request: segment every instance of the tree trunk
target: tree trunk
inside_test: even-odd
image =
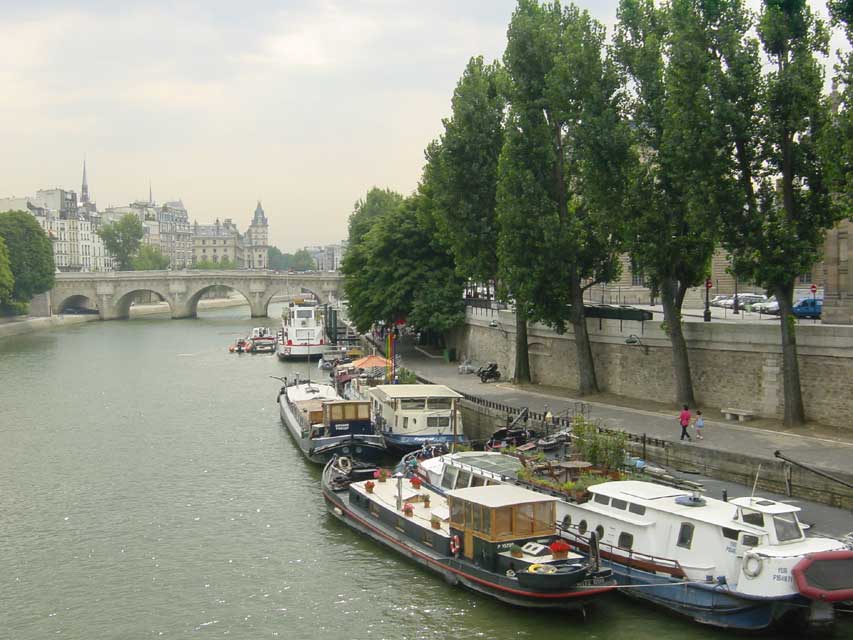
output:
[[[528,349],[527,318],[526,313],[523,312],[522,305],[516,303],[516,351],[514,381],[517,383],[531,383],[529,354]]]
[[[573,328],[576,353],[576,360],[578,372],[579,395],[587,395],[599,392],[589,336],[587,329],[583,299],[583,290],[578,279],[573,275],[571,285],[571,306],[570,321]]]
[[[793,302],[793,283],[773,287],[779,304],[782,344],[783,366],[784,420],[784,426],[802,426],[805,421],[804,407],[802,397],[797,353],[796,332],[796,322],[792,312]]]
[[[675,375],[677,401],[679,405],[685,404],[692,408],[696,406],[686,342],[683,334],[681,316],[681,303],[685,294],[679,290],[679,286],[676,280],[672,278],[665,278],[662,282],[660,288],[661,299],[664,311],[664,316],[668,329],[671,345],[673,371]]]

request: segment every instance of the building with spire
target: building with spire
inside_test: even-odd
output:
[[[260,201],[258,201],[252,222],[247,231],[244,246],[244,252],[246,259],[246,268],[253,269],[264,269],[268,268],[268,255],[269,245],[268,238],[269,228],[268,221]]]

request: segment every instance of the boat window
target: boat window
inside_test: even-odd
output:
[[[481,509],[479,505],[473,505],[473,511],[472,528],[476,531],[481,532]]]
[[[682,523],[678,536],[677,542],[677,546],[689,549],[691,548],[694,529],[694,525],[690,523]]]
[[[783,542],[800,539],[803,536],[795,515],[792,513],[781,515],[774,515],[773,520],[778,541]]]
[[[425,399],[419,398],[404,398],[400,400],[400,406],[401,410],[423,410],[425,407]]]
[[[555,519],[553,509],[554,504],[550,502],[534,503],[534,529],[536,532],[545,531],[553,528]]]
[[[430,398],[428,401],[428,407],[430,410],[445,409],[451,409],[452,398]]]
[[[448,489],[453,489],[455,485],[456,477],[459,471],[457,467],[449,466],[445,466],[441,484],[443,488]]]
[[[435,416],[431,416],[427,418],[428,422],[428,427],[435,428],[445,428],[450,426],[450,417]]]
[[[618,541],[618,547],[630,550],[633,545],[633,535],[625,532],[621,532]]]
[[[369,507],[369,512],[373,515],[377,517],[379,517],[380,509],[379,511],[379,506],[375,502],[371,501]]]
[[[404,417],[403,420],[403,428],[406,429],[408,428],[408,422],[409,418],[408,417]]]
[[[625,510],[627,506],[627,502],[624,500],[613,498],[611,502],[611,506],[616,509]]]
[[[466,488],[470,482],[471,474],[469,471],[463,469],[459,469],[457,480],[455,486],[457,488]]]
[[[485,484],[485,480],[482,476],[474,475],[473,475],[471,483],[471,486],[474,487],[484,486]]]
[[[482,516],[481,529],[482,533],[487,534],[491,534],[491,509],[483,507],[483,512]]]
[[[632,503],[628,505],[628,510],[632,513],[639,515],[645,515],[646,510],[645,506]]]
[[[368,403],[359,403],[357,406],[358,411],[357,412],[357,416],[359,420],[370,420],[370,407]]]
[[[603,540],[604,534],[604,529],[603,525],[599,525],[595,528],[595,532],[599,540]]]
[[[451,524],[459,528],[464,527],[464,504],[461,500],[451,498],[450,511],[450,516]]]
[[[571,527],[572,519],[570,514],[568,514],[563,517],[562,521],[562,525],[561,525],[563,529],[568,529]]]
[[[479,505],[473,505],[470,503],[465,503],[465,522],[466,528],[472,528],[473,522],[473,515],[472,511],[479,508]]]
[[[606,505],[609,504],[610,500],[609,496],[607,496],[600,494],[595,494],[594,499],[595,502],[597,503]]]
[[[296,313],[296,317],[299,318],[303,318],[308,319],[312,318],[313,314],[313,310],[309,309],[307,310],[297,310]]]
[[[759,542],[758,536],[747,534],[743,534],[740,541],[741,545],[747,547],[753,547],[758,546]]]
[[[515,513],[515,522],[514,533],[518,535],[528,535],[533,533],[534,529],[534,515],[533,504],[520,504],[516,506]]]
[[[582,535],[586,534],[588,525],[587,524],[586,520],[581,520],[579,524],[578,529],[579,533]]]
[[[511,507],[502,507],[494,510],[495,516],[495,529],[494,534],[497,536],[504,536],[512,534],[512,511]]]
[[[763,527],[764,525],[763,513],[755,511],[741,510],[741,518],[743,522],[756,526]]]
[[[738,536],[738,530],[724,527],[722,527],[722,533],[724,537],[733,540],[737,540]]]

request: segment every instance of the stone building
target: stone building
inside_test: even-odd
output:
[[[238,268],[245,268],[245,249],[244,240],[236,226],[231,219],[227,218],[221,224],[218,218],[213,225],[201,225],[196,222],[192,225],[192,238],[193,248],[191,262],[193,266],[199,262],[206,261],[218,263],[224,259],[232,263]]]
[[[245,267],[251,269],[266,269],[268,266],[268,254],[269,246],[268,237],[269,225],[260,201],[258,201],[254,214],[253,219],[246,233],[244,245]]]
[[[853,259],[853,246],[849,241],[853,233],[853,219],[846,219],[827,234],[824,249],[825,283],[823,316],[822,321],[826,323],[841,324],[853,324],[853,272],[849,267]]]

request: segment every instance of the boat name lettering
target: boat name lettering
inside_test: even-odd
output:
[[[346,430],[350,428],[350,424],[348,423],[339,423],[335,425],[335,428],[339,430]]]
[[[773,581],[792,582],[793,582],[793,578],[791,575],[787,575],[781,574],[777,572],[777,573],[773,575]]]
[[[726,552],[733,554],[737,553],[736,552],[736,545],[734,544],[728,544],[726,548]]]

